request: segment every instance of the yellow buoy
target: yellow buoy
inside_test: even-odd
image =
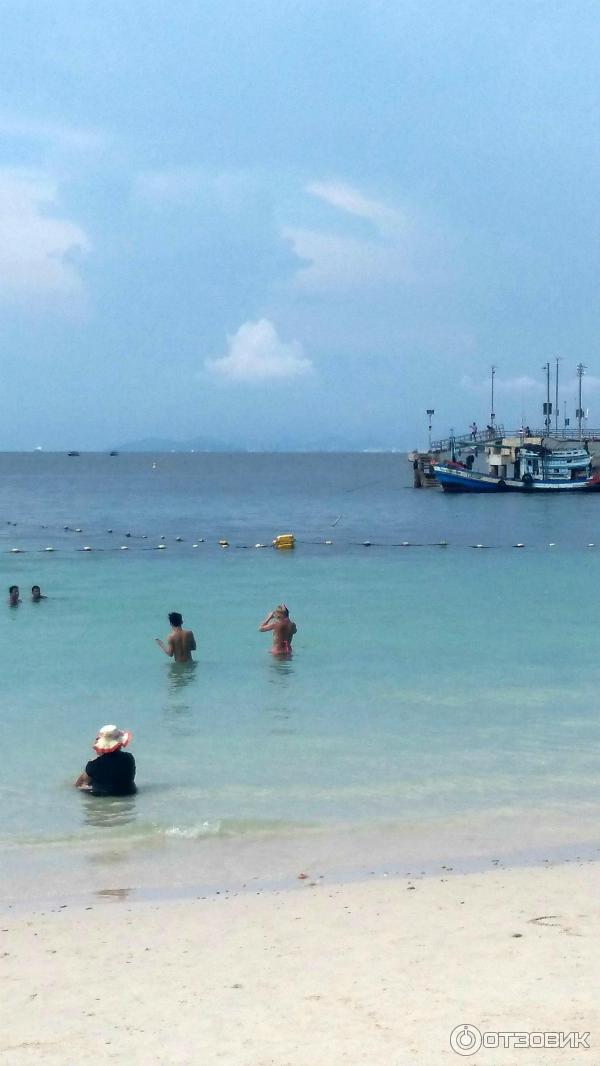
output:
[[[286,534],[281,534],[276,536],[272,542],[273,547],[279,550],[289,550],[295,548],[295,537],[291,532]]]

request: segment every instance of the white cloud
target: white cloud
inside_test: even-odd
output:
[[[443,236],[439,229],[420,217],[416,210],[402,210],[364,195],[360,190],[343,182],[311,182],[305,191],[327,204],[336,212],[335,228],[327,229],[287,226],[282,229],[282,236],[290,243],[295,254],[301,261],[295,276],[295,284],[304,289],[317,292],[349,292],[385,286],[445,285],[455,266],[450,266]],[[340,231],[340,217],[350,226],[356,218],[370,223],[372,235]]]
[[[282,236],[290,243],[295,254],[303,262],[296,273],[296,283],[303,288],[320,291],[336,291],[377,286],[382,284],[409,283],[417,278],[408,256],[396,246],[368,240],[305,229],[288,227],[283,229]]]
[[[53,182],[38,174],[9,170],[0,170],[0,300],[16,302],[23,301],[45,304],[51,300],[69,304],[81,302],[83,287],[76,263],[76,257],[90,250],[90,242],[82,228],[70,220],[58,217],[52,213],[57,207],[57,189]]]
[[[301,344],[297,341],[285,342],[281,340],[273,323],[265,318],[255,321],[248,321],[241,325],[234,335],[228,337],[228,349],[226,354],[214,360],[206,360],[205,367],[211,372],[233,381],[248,381],[291,378],[310,373],[313,368],[312,363],[305,355]]]
[[[307,185],[307,190],[310,194],[347,213],[370,220],[383,230],[396,226],[404,221],[402,213],[380,202],[365,197],[360,191],[349,185],[338,182],[314,182]]]

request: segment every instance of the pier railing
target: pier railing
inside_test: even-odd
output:
[[[457,434],[452,437],[432,441],[430,450],[434,452],[447,452],[451,450],[452,442],[457,449],[471,446],[484,444],[499,440],[503,437],[512,437],[517,438],[526,436],[523,428],[507,430],[501,425],[496,425],[493,430],[487,428],[480,431]],[[544,428],[529,427],[528,437],[551,437],[555,439],[574,440],[579,439],[579,431],[577,427],[560,429],[556,431],[552,428],[548,431]],[[589,441],[600,441],[600,429],[582,428],[581,439]]]

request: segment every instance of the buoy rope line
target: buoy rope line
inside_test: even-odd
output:
[[[339,548],[372,548],[389,550],[394,549],[419,548],[448,548],[456,550],[484,550],[529,549],[538,550],[553,549],[559,546],[556,541],[541,545],[537,543],[528,545],[522,542],[507,544],[487,544],[483,543],[463,544],[458,543],[452,544],[445,540],[432,542],[380,542],[367,540],[361,541],[306,540],[295,539],[295,545],[315,547],[329,547],[334,545]],[[159,543],[141,546],[125,544],[106,547],[96,547],[92,545],[84,545],[76,547],[66,546],[53,546],[24,548],[17,546],[0,549],[5,554],[35,554],[96,553],[154,551],[166,551],[168,547],[165,537],[161,537]],[[203,538],[186,542],[184,538],[178,536],[171,539],[175,544],[191,545],[192,549],[198,549],[204,544],[208,545],[213,544],[223,550],[245,550],[270,549],[282,554],[290,554],[278,548],[275,543],[256,543],[252,544],[232,543],[223,538],[208,542]],[[589,542],[582,546],[586,549],[593,549],[597,546],[595,542]]]

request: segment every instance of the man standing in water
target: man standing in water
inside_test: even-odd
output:
[[[293,637],[297,631],[296,624],[289,618],[289,610],[285,604],[281,604],[268,614],[259,627],[260,632],[273,632],[271,654],[275,656],[290,656],[292,651],[291,645]]]
[[[191,652],[197,649],[193,631],[182,629],[182,615],[177,612],[171,612],[168,616],[172,629],[166,640],[166,646],[160,638],[155,638],[157,644],[166,655],[173,658],[176,663],[193,662]]]

